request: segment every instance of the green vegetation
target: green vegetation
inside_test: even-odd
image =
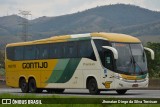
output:
[[[4,68],[4,60],[5,58],[4,51],[0,51],[0,71],[0,73],[2,69],[1,68]]]
[[[42,105],[34,105],[34,107],[83,107],[81,106],[86,107],[159,107],[160,105],[158,104],[153,105],[149,104],[125,104],[127,105],[123,104],[113,104],[115,105],[111,104],[113,105],[103,104],[51,104],[53,105],[49,104],[46,104]],[[31,105],[3,105],[3,107],[9,107],[7,106],[15,107],[19,106],[26,107],[31,107]]]
[[[104,105],[105,106],[98,104],[51,104],[53,105],[49,104],[46,104],[42,105],[34,105],[34,107],[82,107],[80,106],[87,107],[112,107],[112,106]],[[15,107],[19,106],[26,107],[31,107],[31,105],[3,105],[3,107],[9,107],[7,106]],[[144,106],[145,107],[152,107],[150,106]],[[114,107],[118,107],[116,106],[114,106]],[[136,107],[138,106],[133,106]],[[140,106],[139,105],[139,107],[140,107]],[[157,105],[157,107],[158,107],[158,106]],[[143,106],[142,106],[142,107],[143,107]]]
[[[0,76],[5,76],[5,72],[4,68],[0,68]]]
[[[154,50],[155,54],[155,60],[151,60],[150,55],[151,54],[147,52],[148,64],[149,73],[151,78],[160,78],[160,43],[154,43],[149,42],[147,43],[147,47],[148,47]]]
[[[148,36],[153,35],[152,37],[156,36],[155,35],[159,35],[160,33],[160,21],[155,21],[157,22],[151,22],[143,24],[131,26],[124,27],[113,29],[113,32],[121,33],[128,34],[136,36],[144,36],[142,35]]]
[[[4,55],[4,51],[0,51],[0,76],[4,76],[5,75],[4,62],[4,58],[5,60]]]

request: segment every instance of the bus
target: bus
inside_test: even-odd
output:
[[[63,93],[65,89],[88,89],[90,94],[99,94],[100,91],[115,90],[119,94],[125,94],[127,90],[135,88],[148,88],[149,78],[145,50],[151,52],[151,59],[154,59],[154,52],[151,48],[143,47],[141,41],[135,37],[123,34],[110,33],[100,32],[94,33],[79,34],[67,35],[63,35],[51,37],[46,39],[8,44],[6,47],[5,63],[6,73],[6,84],[11,87],[19,87],[24,94],[29,92],[34,93],[38,92],[39,93],[45,90],[50,93]]]

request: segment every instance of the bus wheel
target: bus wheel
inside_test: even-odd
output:
[[[34,80],[33,78],[29,80],[29,91],[32,93],[38,92],[37,91],[36,83],[35,78]]]
[[[65,89],[55,89],[55,91],[54,89],[55,93],[63,93]]]
[[[116,90],[116,91],[119,95],[123,95],[128,91],[125,89],[121,90]]]
[[[26,82],[26,80],[24,78],[20,80],[20,87],[22,92],[24,93],[28,93],[29,92],[28,85]]]
[[[96,80],[93,78],[92,78],[88,81],[87,86],[89,90],[90,94],[99,94],[100,93],[100,89],[99,91]]]

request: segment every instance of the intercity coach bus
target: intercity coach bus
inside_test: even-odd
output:
[[[142,46],[142,44],[140,40],[134,37],[127,35],[123,34],[109,33],[100,32],[98,33],[76,34],[72,35],[56,36],[45,39],[38,40],[25,42],[16,43],[8,44],[6,47],[5,65],[6,71],[6,84],[11,87],[20,87],[23,93],[32,92],[30,93],[41,92],[46,89],[48,93],[49,92],[62,93],[66,89],[88,89],[91,94],[98,94],[102,91],[109,90],[115,90],[119,94],[125,94],[127,90],[135,88],[144,88],[148,87],[148,81],[149,83],[148,75],[147,62],[146,55],[144,50],[148,50],[151,54],[151,58],[154,59],[154,52],[150,49]]]

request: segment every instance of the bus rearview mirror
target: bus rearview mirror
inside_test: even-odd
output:
[[[108,49],[112,51],[114,56],[114,59],[118,59],[118,52],[115,48],[108,46],[102,46],[103,48]]]
[[[155,59],[155,55],[153,50],[149,48],[145,47],[143,48],[151,53],[151,59],[154,60]]]

